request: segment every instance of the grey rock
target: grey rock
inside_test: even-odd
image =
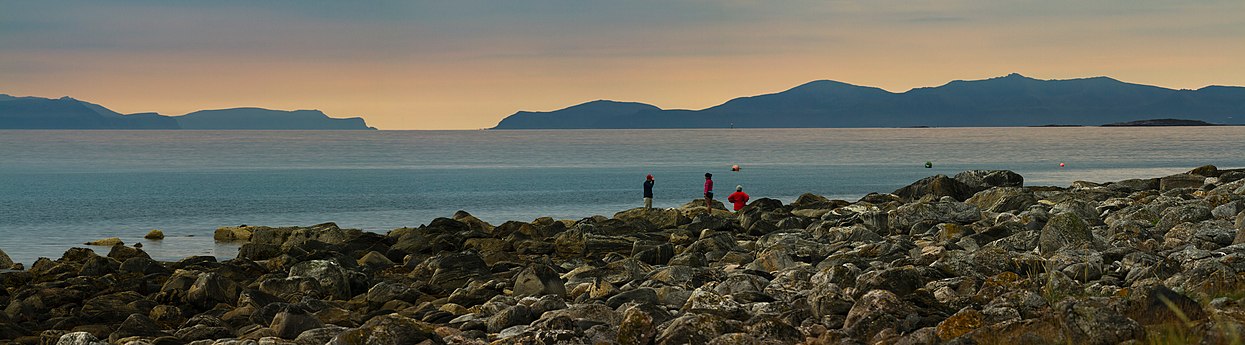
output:
[[[531,265],[526,268],[516,276],[513,288],[514,294],[518,296],[537,296],[551,294],[562,296],[567,294],[566,285],[566,281],[559,276],[556,271],[549,267],[544,265]]]
[[[996,187],[984,191],[978,192],[968,199],[966,203],[974,206],[983,211],[999,213],[1000,212],[1010,212],[1023,210],[1037,203],[1037,199],[1034,194],[1026,189],[1017,187]]]
[[[290,278],[306,277],[315,279],[332,297],[342,299],[347,299],[353,296],[350,281],[344,269],[337,262],[329,260],[312,260],[298,263],[290,268],[288,276]]]
[[[1092,246],[1093,242],[1093,238],[1088,224],[1075,214],[1071,213],[1058,214],[1051,218],[1042,229],[1040,233],[1038,246],[1040,251],[1043,255],[1049,255],[1062,248],[1068,247],[1075,248]]]

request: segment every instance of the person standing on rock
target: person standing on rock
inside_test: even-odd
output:
[[[744,192],[741,185],[737,185],[735,192],[729,195],[727,201],[733,203],[734,207],[734,211],[738,212],[746,205],[750,197],[749,195]]]
[[[713,186],[712,173],[705,173],[704,195],[707,211],[708,213],[712,213]]]
[[[643,193],[644,207],[646,210],[652,208],[653,189],[654,183],[654,176],[650,174],[646,176],[646,180],[643,185]]]

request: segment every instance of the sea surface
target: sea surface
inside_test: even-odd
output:
[[[978,128],[490,131],[0,131],[0,248],[16,261],[30,264],[39,256],[58,258],[65,250],[91,240],[116,236],[131,244],[139,241],[156,260],[175,260],[190,255],[214,255],[222,259],[235,256],[236,246],[213,243],[213,229],[223,226],[248,225],[289,226],[335,222],[342,227],[381,232],[404,226],[418,226],[463,209],[495,225],[507,220],[529,221],[540,216],[573,219],[613,213],[642,205],[641,185],[647,173],[656,176],[654,207],[675,207],[701,197],[704,172],[713,172],[720,200],[738,184],[755,198],[768,197],[789,202],[806,192],[853,201],[870,192],[890,192],[925,176],[975,169],[1009,169],[1024,175],[1026,184],[1065,186],[1077,180],[1100,182],[1169,175],[1209,163],[1224,168],[1245,166],[1245,127],[1078,128]],[[141,239],[151,229],[161,229],[168,237],[160,242]]]

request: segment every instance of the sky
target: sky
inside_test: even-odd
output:
[[[827,79],[903,92],[912,88],[1018,73],[1043,80],[1106,76],[1129,82],[1194,89],[1210,85],[1245,85],[1245,1],[1061,0],[1019,1],[982,0],[662,1],[288,1],[24,1],[0,0],[0,93],[23,96],[72,97],[97,103],[123,113],[152,112],[176,116],[197,110],[252,106],[279,109],[319,109],[334,117],[360,116],[379,129],[474,129],[490,127],[518,110],[549,111],[597,99],[644,102],[668,109],[703,109],[737,97],[778,92],[812,80]]]

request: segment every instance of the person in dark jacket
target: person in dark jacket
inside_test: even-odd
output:
[[[654,184],[654,177],[650,174],[646,176],[646,180],[643,185],[643,189],[644,209],[651,209],[652,205],[653,191],[652,191]]]
[[[712,173],[705,173],[704,195],[707,212],[712,213],[713,186]]]
[[[734,211],[738,212],[746,205],[750,197],[749,195],[743,192],[741,185],[737,185],[735,192],[728,196],[728,202],[732,202],[734,205]]]

